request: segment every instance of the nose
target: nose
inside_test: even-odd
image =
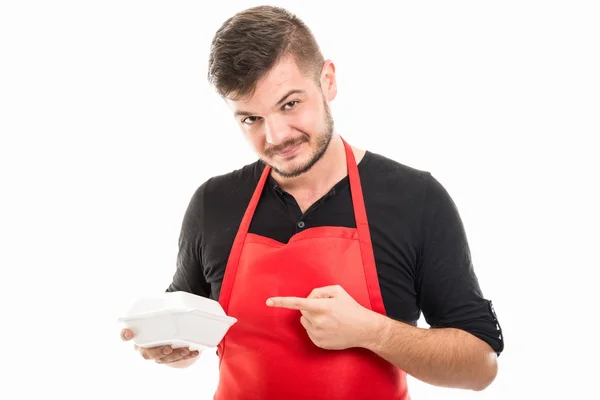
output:
[[[272,117],[265,121],[265,134],[266,142],[272,145],[278,145],[284,142],[289,138],[291,134],[291,130],[289,126],[283,118]]]

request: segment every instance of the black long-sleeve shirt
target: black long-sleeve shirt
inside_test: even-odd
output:
[[[491,302],[483,296],[472,264],[469,245],[458,210],[445,188],[428,172],[417,170],[380,155],[367,151],[358,166],[370,230],[379,281],[386,313],[391,318],[415,325],[422,314],[432,328],[452,327],[464,330],[487,342],[499,355],[504,350],[502,332]],[[180,290],[218,300],[229,253],[242,218],[265,165],[261,160],[227,174],[214,177],[202,184],[193,195],[184,217],[180,237],[176,271],[167,291]],[[268,237],[285,243],[297,232],[319,226],[356,227],[347,176],[332,188],[330,192],[303,213],[293,197],[282,190],[271,177],[267,181],[248,232]]]

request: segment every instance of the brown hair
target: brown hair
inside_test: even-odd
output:
[[[323,64],[324,58],[313,34],[303,21],[289,11],[279,7],[267,6],[258,6],[244,10],[227,19],[217,31],[212,41],[209,59],[208,79],[221,96],[239,99],[252,94],[258,81],[282,58],[291,56],[303,72],[310,74],[318,81]]]

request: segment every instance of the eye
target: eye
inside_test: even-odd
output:
[[[287,103],[282,107],[285,109],[290,109],[295,107],[299,102],[300,101],[292,101]]]
[[[242,123],[247,125],[251,125],[258,121],[259,117],[250,116],[245,118],[242,121]]]

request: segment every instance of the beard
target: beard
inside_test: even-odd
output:
[[[315,147],[309,159],[305,162],[299,165],[293,167],[288,170],[284,170],[264,160],[271,168],[275,172],[284,178],[295,178],[309,171],[323,156],[328,148],[333,136],[334,128],[334,124],[330,108],[324,100],[325,118],[325,129],[316,136],[315,143]],[[265,151],[266,158],[270,158],[279,151],[287,147],[299,145],[306,142],[310,142],[309,136],[304,134],[298,138],[291,139],[281,144],[271,148]]]

